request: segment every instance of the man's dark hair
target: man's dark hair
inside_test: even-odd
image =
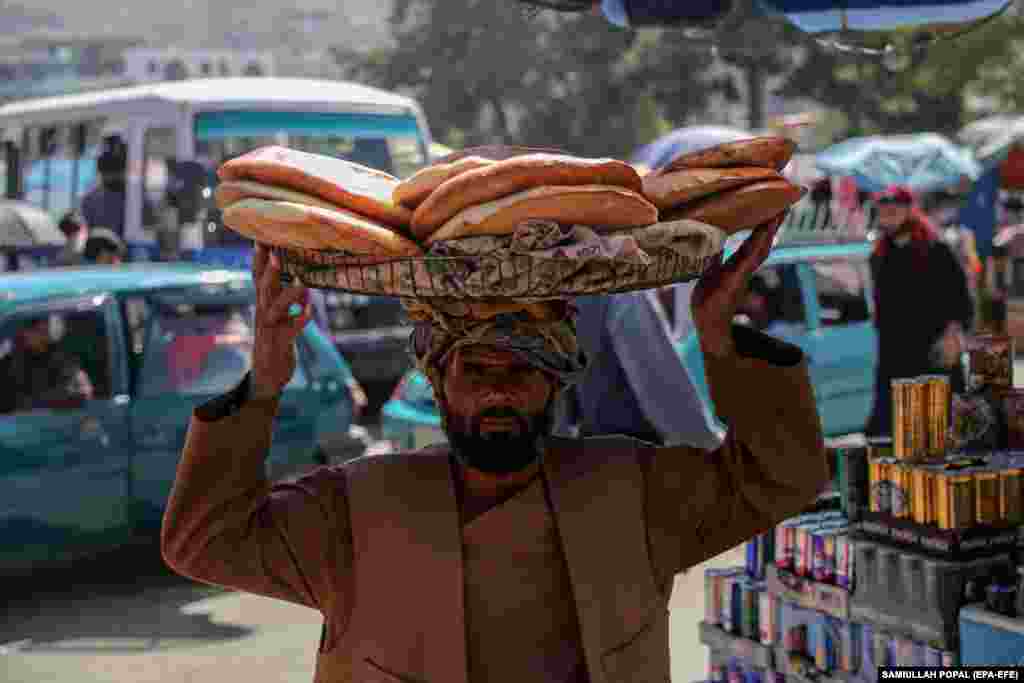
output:
[[[103,145],[104,148],[97,160],[97,168],[100,173],[105,175],[125,173],[127,165],[127,148],[122,139],[118,136],[114,135],[106,138]]]
[[[114,233],[107,229],[99,228],[92,231],[86,241],[84,249],[84,256],[87,261],[92,262],[96,262],[100,255],[107,252],[112,252],[124,259],[127,252],[127,248],[124,242]]]
[[[820,203],[830,202],[832,198],[832,184],[830,178],[823,178],[814,183],[811,189],[811,200]]]

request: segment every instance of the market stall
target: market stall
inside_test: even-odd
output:
[[[879,666],[933,666],[1019,664],[1024,650],[1024,590],[1017,578],[1024,534],[1024,449],[1024,391],[1013,389],[1012,342],[1003,336],[971,339],[967,394],[950,396],[948,379],[931,377],[899,379],[894,387],[894,437],[868,441],[858,437],[828,443],[835,474],[831,487],[803,516],[783,521],[771,531],[748,542],[746,566],[706,572],[706,609],[700,637],[710,650],[710,681],[783,681],[788,678],[874,682]]]

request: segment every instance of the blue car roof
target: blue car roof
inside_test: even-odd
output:
[[[236,283],[236,286],[251,287],[251,276],[245,271],[217,269],[191,263],[147,263],[116,266],[97,266],[66,268],[52,268],[0,275],[0,312],[31,302],[101,293],[128,294],[170,288]]]
[[[852,243],[830,244],[789,245],[774,248],[767,259],[767,263],[774,263],[782,261],[804,260],[820,258],[840,258],[853,256],[862,257],[869,255],[873,245],[869,242],[850,242]],[[727,250],[730,255],[733,250]]]

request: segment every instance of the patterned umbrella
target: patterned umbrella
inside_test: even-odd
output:
[[[903,185],[919,192],[937,191],[961,185],[965,178],[974,182],[981,174],[981,168],[969,151],[954,144],[945,137],[934,133],[902,136],[882,136],[853,138],[833,146],[818,154],[815,162],[827,175],[848,176],[854,178],[860,189],[871,192],[880,191],[894,185]]]

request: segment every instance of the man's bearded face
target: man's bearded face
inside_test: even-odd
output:
[[[445,415],[445,431],[457,456],[469,467],[492,474],[508,474],[522,470],[538,458],[538,439],[548,434],[552,425],[551,407],[555,391],[555,383],[549,376],[525,362],[513,352],[484,346],[460,347],[452,352],[444,371],[444,405],[439,406]]]

